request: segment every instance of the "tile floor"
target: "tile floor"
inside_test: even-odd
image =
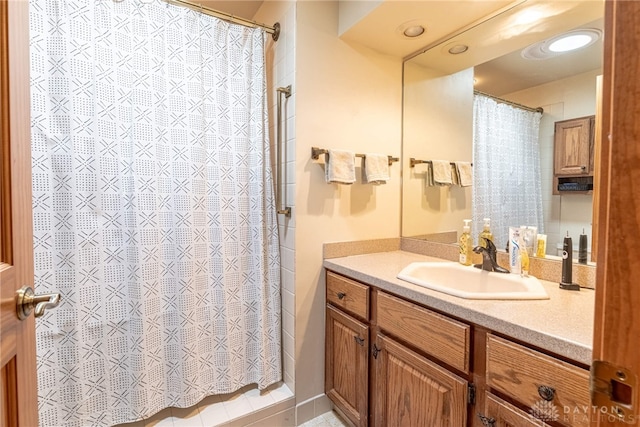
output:
[[[191,408],[168,408],[145,420],[132,423],[122,424],[116,427],[211,427],[225,424],[232,420],[236,419],[254,411],[279,403],[294,396],[289,388],[284,383],[260,393],[257,388],[249,386],[229,395],[219,396],[209,396]]]
[[[336,412],[331,411],[317,417],[300,425],[299,427],[346,427],[348,426]]]

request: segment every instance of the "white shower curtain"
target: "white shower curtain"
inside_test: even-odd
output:
[[[508,230],[510,226],[536,226],[540,233],[544,232],[540,168],[539,127],[542,113],[529,111],[503,103],[499,103],[489,97],[478,94],[474,96],[473,153],[474,184],[472,194],[473,229],[476,236],[482,229],[484,218],[490,218],[494,242],[499,249],[505,249],[508,238]]]
[[[160,1],[31,0],[31,59],[33,188],[36,289],[40,292],[61,292],[61,306],[37,322],[37,342],[40,425],[45,426],[106,426],[145,418],[168,406],[189,407],[208,395],[231,392],[251,382],[263,388],[281,379],[279,250],[268,137],[263,31],[240,26]]]

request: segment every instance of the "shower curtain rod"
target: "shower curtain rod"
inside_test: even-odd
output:
[[[474,90],[474,94],[477,94],[491,98],[498,102],[508,104],[528,111],[537,112],[543,113],[544,111],[542,107],[533,108],[517,103],[492,95],[482,92],[478,90]]]
[[[274,41],[278,40],[280,33],[280,25],[277,21],[273,27],[254,21],[243,18],[221,11],[210,8],[197,3],[185,0],[163,0],[167,3],[185,7],[195,10],[208,15],[213,16],[226,21],[246,26],[252,28],[263,28],[267,33],[271,34]]]

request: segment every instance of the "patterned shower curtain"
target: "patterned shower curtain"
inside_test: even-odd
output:
[[[253,382],[262,389],[281,379],[280,312],[280,276],[277,228],[269,150],[263,31],[230,24],[209,16],[157,0],[151,2],[136,0],[31,0],[32,157],[36,290],[62,293],[61,306],[37,322],[37,344],[40,423],[44,426],[105,426],[143,419],[166,407],[189,407],[208,395],[231,392]]]
[[[504,249],[508,240],[508,231],[510,226],[536,226],[539,233],[544,233],[540,163],[539,130],[542,113],[529,111],[503,103],[499,103],[489,97],[476,94],[474,98],[473,146],[474,150],[474,182],[472,198],[473,228],[475,236],[482,230],[483,218],[490,218],[494,242],[499,249]]]

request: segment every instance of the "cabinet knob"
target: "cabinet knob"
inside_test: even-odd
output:
[[[547,401],[551,401],[554,399],[555,393],[555,389],[552,387],[544,385],[542,385],[538,387],[538,392],[541,398]]]
[[[495,425],[496,420],[492,417],[487,417],[479,413],[477,414],[483,426],[488,427],[494,427]]]
[[[339,300],[345,299],[344,298],[346,295],[346,293],[340,292],[339,293],[338,291],[337,296]]]
[[[357,336],[354,336],[354,338],[356,341],[360,346],[364,346],[365,339]]]

